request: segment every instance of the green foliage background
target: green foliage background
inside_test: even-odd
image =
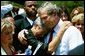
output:
[[[84,8],[84,1],[50,1],[53,3],[57,5],[58,6],[64,6],[62,5],[66,6],[70,14],[70,12],[71,12],[73,8],[80,6],[83,6]],[[10,2],[16,7],[24,8],[23,7],[23,2],[19,1],[19,2],[14,1],[16,2],[12,1],[8,1]],[[46,1],[37,1],[39,6],[38,7],[44,2]]]
[[[80,6],[84,7],[84,1],[50,1],[53,3],[57,5],[58,6],[64,6],[62,5],[66,6],[70,14],[72,10],[72,9],[76,7]],[[40,5],[44,2],[46,1],[38,1],[39,6]]]

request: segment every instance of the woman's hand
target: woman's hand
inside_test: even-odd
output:
[[[64,31],[70,26],[72,26],[72,23],[69,21],[64,21],[64,22],[61,27],[60,30]]]

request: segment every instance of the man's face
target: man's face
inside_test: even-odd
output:
[[[42,21],[42,23],[44,26],[45,27],[48,29],[52,29],[56,24],[57,20],[56,19],[56,15],[51,14],[53,15],[48,15],[46,10],[42,10],[39,14],[40,18]]]
[[[25,7],[24,8],[27,14],[30,15],[34,15],[34,17],[37,13],[37,5],[36,1],[25,1]]]

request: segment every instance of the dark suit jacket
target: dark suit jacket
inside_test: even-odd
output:
[[[79,46],[70,51],[68,55],[84,55],[84,44],[83,44]]]
[[[17,37],[19,32],[23,29],[30,29],[32,27],[29,22],[28,22],[26,18],[18,16],[17,15],[17,18],[21,18],[16,20],[15,21],[15,34],[13,36],[13,44],[16,50],[16,51],[21,50],[23,53],[27,47],[27,45],[22,45],[18,39]],[[16,17],[15,17],[15,18],[16,18]]]
[[[36,52],[34,55],[52,55],[48,52],[48,44],[44,43],[41,40],[37,40],[37,38],[33,35],[32,31],[30,29],[28,30],[29,34],[24,33],[26,38],[27,38],[27,41],[29,45],[31,45],[32,46],[32,49],[31,50],[32,50],[32,55],[34,52]],[[39,47],[39,49],[37,49]],[[40,47],[39,46],[40,46]],[[36,49],[37,49],[37,50]]]

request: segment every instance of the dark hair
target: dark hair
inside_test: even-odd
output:
[[[68,16],[68,21],[71,21],[70,16],[70,15],[67,8],[65,7],[67,6],[61,6],[60,9],[61,7],[60,12],[61,15],[63,12]]]

